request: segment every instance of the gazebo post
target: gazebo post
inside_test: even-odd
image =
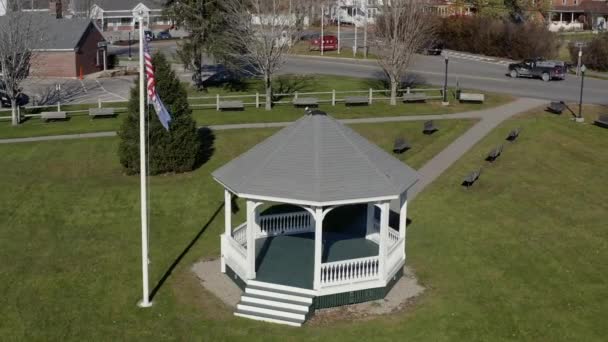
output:
[[[323,210],[320,206],[314,209],[315,231],[315,249],[314,270],[313,287],[316,291],[320,289],[321,272],[322,257],[323,247],[322,235]]]
[[[232,195],[229,191],[225,189],[224,195],[225,199],[224,209],[225,213],[225,235],[228,236],[232,236],[232,224],[231,220],[232,210],[231,206],[232,202]]]
[[[401,194],[400,198],[400,202],[399,225],[399,233],[400,239],[404,239],[404,241],[406,237],[407,217],[407,191],[406,191]],[[403,250],[403,258],[405,259],[406,255],[405,254],[405,247]]]
[[[374,219],[375,205],[372,203],[368,203],[367,206],[366,228],[366,238],[369,238],[370,235],[373,234],[373,227]]]
[[[381,210],[380,225],[379,250],[379,272],[381,280],[386,280],[387,266],[386,268],[388,233],[388,228],[390,209],[390,202],[382,202],[379,206]]]
[[[251,200],[247,200],[247,260],[247,279],[255,279],[255,235],[254,230],[256,227],[256,211],[257,203]]]

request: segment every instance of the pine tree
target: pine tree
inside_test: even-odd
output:
[[[164,103],[172,118],[169,131],[166,131],[158,119],[151,104],[146,113],[147,128],[150,132],[147,136],[149,148],[147,154],[149,161],[148,173],[153,175],[169,172],[186,172],[194,169],[201,157],[201,142],[187,100],[187,91],[171,69],[170,64],[162,54],[158,53],[153,56],[152,61],[155,69],[156,87],[157,93]],[[127,114],[119,132],[121,140],[119,147],[119,158],[127,174],[134,174],[139,173],[139,80],[137,79],[134,86],[131,90]]]

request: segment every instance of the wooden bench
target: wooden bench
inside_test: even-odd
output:
[[[46,122],[54,120],[67,120],[68,117],[66,112],[42,112],[40,116],[42,121]]]
[[[411,145],[403,138],[397,138],[394,143],[393,152],[397,154],[400,154],[411,148]]]
[[[431,120],[425,122],[423,128],[423,133],[429,135],[434,133],[439,130],[438,129],[434,124],[435,123]]]
[[[242,101],[236,100],[234,101],[225,101],[219,102],[218,106],[218,110],[222,111],[229,110],[244,110],[244,104]]]
[[[594,124],[600,127],[607,128],[608,128],[608,114],[600,114],[598,118],[594,122]]]
[[[488,154],[486,158],[487,161],[494,162],[501,154],[503,149],[503,145],[501,145],[491,150]]]
[[[459,98],[459,100],[462,104],[462,102],[483,103],[485,100],[485,96],[484,94],[476,93],[460,93]]]
[[[318,107],[318,100],[317,98],[309,97],[304,97],[300,98],[297,98],[293,100],[293,105],[297,107],[303,107],[301,106],[312,107]]]
[[[464,179],[462,183],[462,185],[468,188],[474,184],[479,178],[481,174],[481,169],[479,169],[469,173]]]
[[[402,100],[404,103],[421,102],[426,102],[428,98],[427,94],[425,93],[404,93],[403,96]]]
[[[345,105],[349,106],[350,105],[369,105],[369,98],[365,96],[349,96],[345,97]]]
[[[112,108],[90,108],[89,111],[89,115],[91,118],[104,117],[115,117],[116,115],[115,110]]]
[[[515,141],[518,137],[521,131],[521,128],[518,128],[511,130],[508,135],[506,139],[506,140],[511,141]]]
[[[560,115],[566,107],[565,103],[562,101],[559,102],[555,101],[553,103],[552,101],[548,107],[547,106],[547,111],[552,113]]]

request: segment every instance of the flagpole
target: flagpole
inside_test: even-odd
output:
[[[141,212],[141,241],[142,263],[142,278],[143,290],[142,299],[138,304],[141,308],[150,307],[152,304],[149,299],[148,266],[148,233],[147,210],[147,189],[146,178],[147,174],[146,155],[145,117],[145,98],[146,94],[144,84],[145,80],[144,73],[144,35],[143,14],[140,12],[138,17],[139,23],[139,107],[140,111],[139,116],[140,140],[140,190]]]

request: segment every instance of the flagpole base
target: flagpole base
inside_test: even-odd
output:
[[[141,301],[138,301],[137,306],[141,308],[148,308],[152,306],[153,306],[153,302],[151,301],[146,302],[148,303],[144,303],[143,300],[139,300]]]

